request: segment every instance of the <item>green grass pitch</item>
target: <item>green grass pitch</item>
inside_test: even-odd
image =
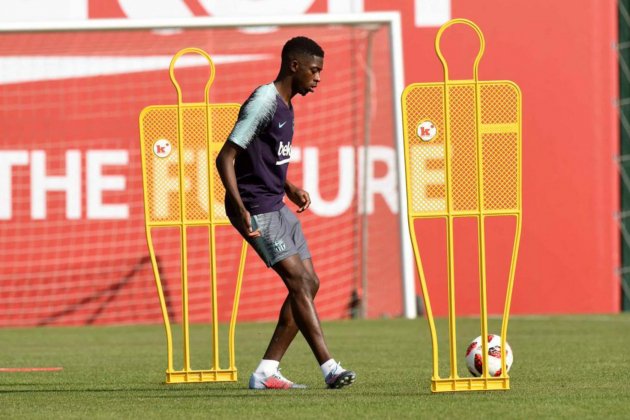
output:
[[[512,390],[503,391],[432,394],[429,389],[431,370],[431,350],[426,320],[387,320],[327,322],[323,324],[328,344],[336,357],[357,372],[358,378],[354,386],[340,390],[325,390],[320,369],[300,335],[281,364],[286,377],[309,386],[307,390],[251,391],[246,388],[249,374],[259,361],[274,326],[269,323],[244,323],[237,326],[237,351],[238,383],[218,383],[165,385],[166,350],[162,325],[107,327],[1,329],[0,367],[64,367],[59,372],[0,372],[0,411],[3,418],[297,418],[480,418],[488,416],[499,418],[627,418],[630,405],[630,315],[613,316],[511,317],[508,339],[516,357],[510,373]],[[467,343],[479,334],[477,319],[458,318],[458,363],[464,364],[463,352]],[[210,346],[206,336],[207,326],[196,325],[192,327],[193,346]],[[202,369],[202,351],[194,347],[193,368]],[[446,320],[439,319],[439,331],[445,328]]]

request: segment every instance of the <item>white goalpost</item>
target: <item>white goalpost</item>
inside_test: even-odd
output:
[[[0,27],[0,123],[6,129],[0,147],[0,196],[7,197],[0,206],[0,258],[11,263],[0,271],[1,305],[8,309],[0,324],[17,326],[63,324],[155,322],[161,321],[143,234],[137,117],[144,106],[176,103],[164,60],[184,47],[197,46],[207,51],[218,63],[210,101],[242,103],[255,87],[274,77],[281,46],[289,37],[304,33],[321,43],[326,53],[321,90],[305,99],[295,98],[296,128],[289,177],[296,177],[314,197],[312,210],[302,219],[322,285],[317,304],[324,319],[348,318],[354,310],[366,317],[399,315],[414,319],[417,312],[413,255],[408,230],[400,99],[404,84],[401,24],[398,12],[341,15],[313,14],[285,17],[136,20],[109,19],[68,22],[3,22]],[[272,320],[284,290],[253,257],[248,259],[239,320]],[[203,64],[191,57],[176,69],[192,101],[200,101],[198,92],[208,76]],[[199,297],[191,300],[194,322],[205,322],[206,305],[204,276],[209,268],[201,261],[191,261],[190,273],[198,278]],[[234,266],[232,232],[225,232],[218,251],[224,262],[220,272],[229,282]],[[177,271],[180,263],[167,242],[158,252],[166,277]],[[229,299],[228,286],[218,292]],[[358,298],[358,308],[353,308],[352,296]],[[179,287],[172,279],[173,293]]]

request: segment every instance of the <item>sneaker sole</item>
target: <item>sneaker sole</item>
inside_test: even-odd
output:
[[[291,386],[286,388],[282,388],[268,387],[264,384],[256,385],[252,386],[251,384],[247,387],[251,390],[276,390],[297,389],[307,389],[307,385],[299,384],[294,384]]]
[[[286,380],[286,378],[282,379],[281,375],[277,376],[270,375],[266,379],[259,374],[253,373],[250,377],[248,387],[251,390],[272,390],[295,389],[304,389],[308,387],[305,385],[293,383],[293,382]]]
[[[306,385],[296,385],[286,388],[282,388],[262,387],[248,387],[248,389],[253,390],[282,390],[301,389],[307,389]]]
[[[356,379],[356,374],[352,371],[347,371],[340,375],[333,384],[329,384],[328,387],[332,389],[340,389],[344,387],[352,385]]]

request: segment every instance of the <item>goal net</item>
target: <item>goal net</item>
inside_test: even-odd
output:
[[[337,319],[355,316],[399,316],[403,309],[395,114],[390,26],[387,22],[260,26],[230,25],[223,27],[131,27],[108,21],[108,27],[15,30],[0,33],[0,256],[0,326],[157,323],[162,321],[144,230],[138,115],[145,106],[177,104],[176,92],[167,74],[171,56],[184,47],[198,47],[210,53],[216,65],[216,76],[209,95],[212,103],[242,103],[257,86],[273,81],[277,73],[282,45],[290,38],[301,34],[315,39],[326,51],[321,83],[315,94],[293,99],[296,118],[289,179],[311,193],[312,208],[300,216],[321,284],[316,301],[321,319]],[[250,250],[246,264],[238,320],[274,320],[287,291],[279,278]],[[229,318],[240,251],[240,238],[230,226],[218,230],[217,265],[220,320]],[[181,313],[180,247],[173,235],[154,239],[167,301],[177,321]],[[201,249],[188,257],[190,321],[207,323],[211,314],[208,279],[210,266]],[[208,71],[206,60],[184,55],[176,67],[176,77],[182,88],[184,102],[202,102]],[[190,234],[189,249],[200,249],[208,234]]]

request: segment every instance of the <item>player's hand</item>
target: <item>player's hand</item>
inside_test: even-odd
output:
[[[260,230],[257,226],[252,226],[252,220],[250,213],[246,210],[241,210],[241,221],[242,223],[241,230],[245,232],[247,236],[253,238],[262,236]]]
[[[298,206],[297,212],[300,213],[306,210],[310,206],[311,202],[310,195],[306,191],[291,184],[289,184],[285,190],[287,196],[292,202]]]

